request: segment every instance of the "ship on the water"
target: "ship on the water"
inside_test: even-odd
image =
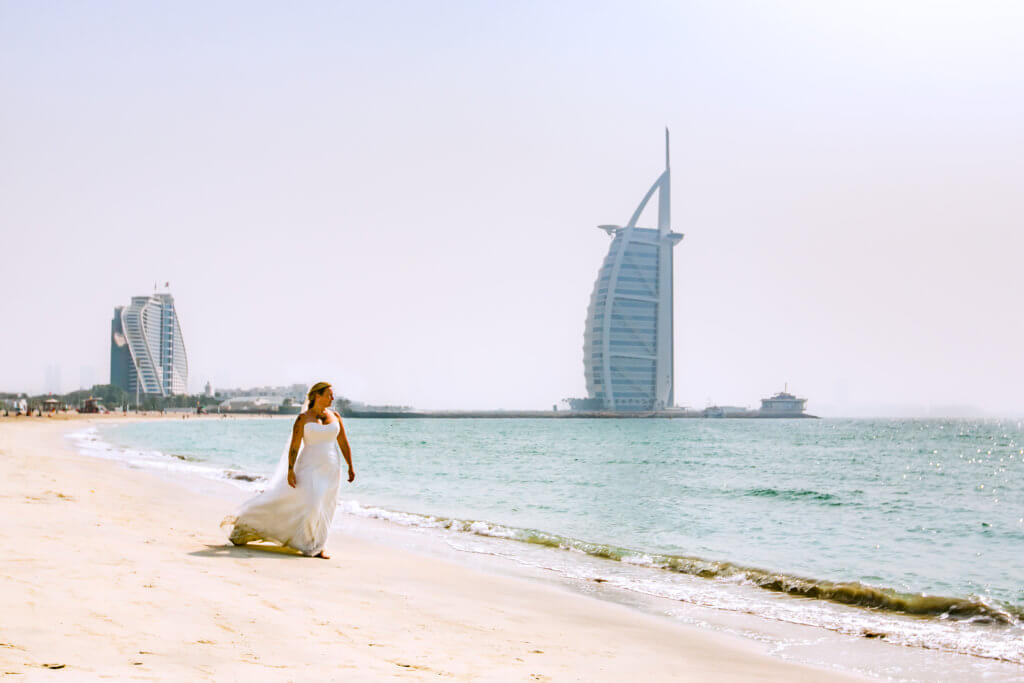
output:
[[[716,405],[710,405],[700,412],[699,416],[710,418],[814,418],[818,416],[806,414],[806,404],[808,399],[798,397],[788,392],[788,384],[783,390],[770,397],[761,399],[761,407],[757,410],[752,410],[744,407]]]
[[[808,399],[798,397],[788,392],[788,384],[784,390],[768,398],[761,399],[761,407],[759,411],[759,417],[813,417],[806,414],[805,407]]]

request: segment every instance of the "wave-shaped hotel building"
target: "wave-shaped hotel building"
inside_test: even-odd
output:
[[[111,344],[110,383],[123,389],[129,394],[165,396],[188,393],[188,359],[173,297],[170,293],[154,293],[153,295],[135,296],[127,307],[121,306],[115,307],[111,328]]]
[[[673,249],[684,236],[671,231],[669,141],[666,129],[665,169],[647,192],[625,226],[606,225],[598,226],[613,238],[596,280],[587,313],[584,341],[584,363],[587,392],[592,404],[609,411],[660,410],[674,406]],[[637,222],[656,193],[658,198],[656,228],[637,227]]]

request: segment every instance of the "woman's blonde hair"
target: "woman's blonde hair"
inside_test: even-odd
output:
[[[309,407],[312,407],[315,401],[316,397],[332,386],[330,383],[321,381],[314,384],[309,390],[307,394],[307,403]]]

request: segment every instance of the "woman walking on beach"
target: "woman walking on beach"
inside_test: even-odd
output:
[[[348,481],[352,482],[355,477],[350,448],[339,414],[331,408],[334,396],[330,383],[318,382],[309,389],[306,404],[294,423],[291,440],[286,456],[265,491],[246,502],[236,516],[226,518],[222,525],[233,524],[229,539],[235,546],[257,541],[271,541],[297,550],[305,555],[329,559],[324,549],[337,503],[340,480],[339,448],[348,465]]]

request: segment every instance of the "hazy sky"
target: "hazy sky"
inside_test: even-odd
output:
[[[306,2],[1,2],[0,19],[0,390],[43,391],[49,366],[60,365],[62,390],[109,377],[109,330],[113,307],[170,280],[190,358],[192,388],[332,380],[340,394],[367,401],[434,407],[547,407],[564,397],[584,395],[582,344],[586,305],[609,239],[595,225],[624,222],[662,169],[663,127],[672,128],[673,228],[687,236],[676,250],[676,403],[752,405],[787,382],[821,414],[947,410],[946,406],[973,406],[996,413],[1024,415],[1024,2]]]

